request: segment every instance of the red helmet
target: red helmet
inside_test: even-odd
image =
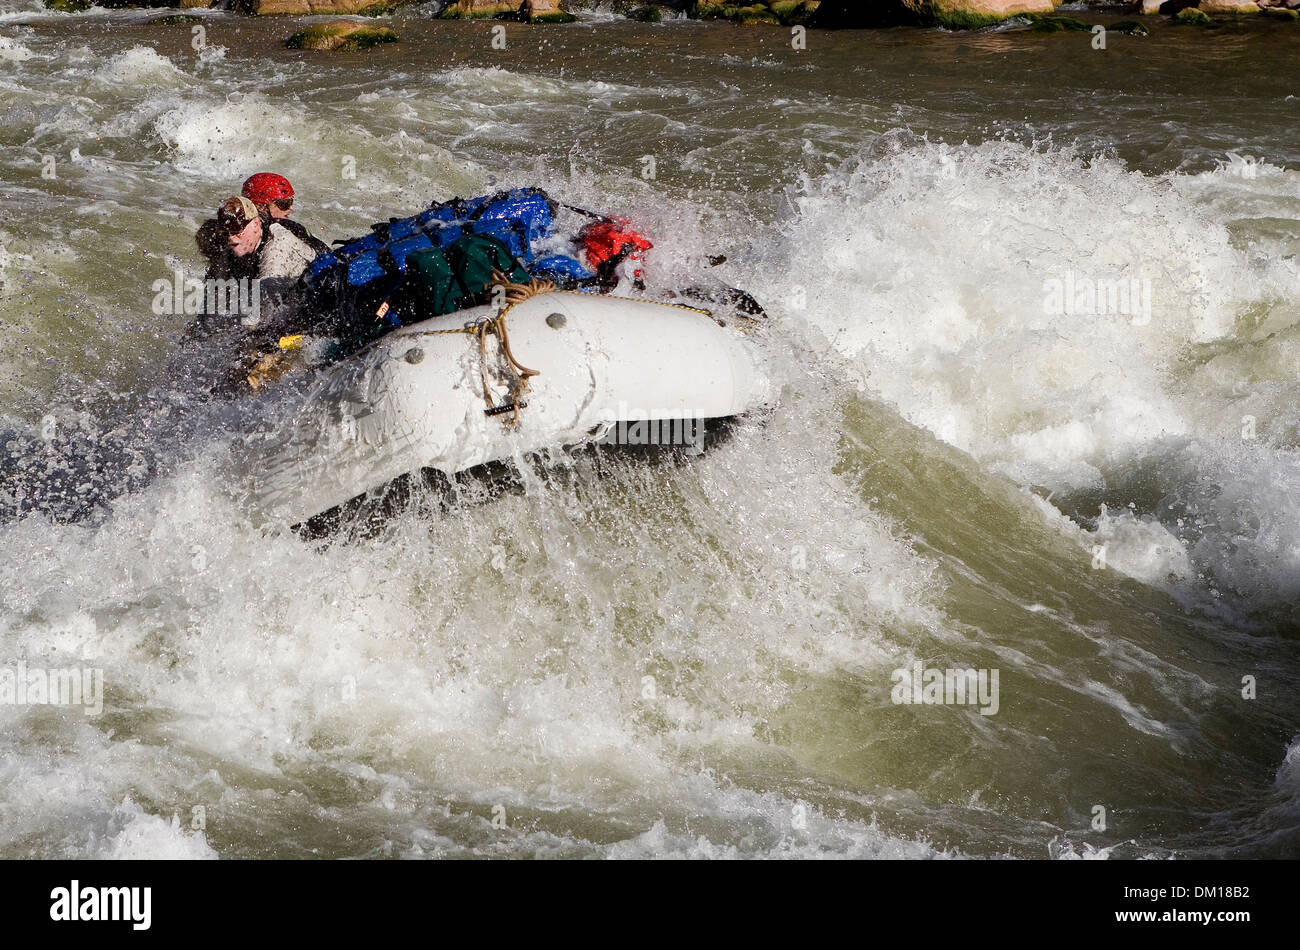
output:
[[[278,199],[290,198],[294,196],[293,188],[287,179],[277,173],[262,172],[250,176],[244,183],[242,187],[242,195],[259,205],[265,205]]]

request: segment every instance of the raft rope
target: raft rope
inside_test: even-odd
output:
[[[526,406],[521,397],[528,391],[530,377],[540,375],[539,371],[528,368],[517,360],[510,347],[506,316],[514,306],[532,297],[556,291],[555,283],[549,281],[532,279],[526,284],[512,282],[507,275],[495,269],[491,280],[485,289],[504,288],[506,304],[495,318],[483,321],[479,326],[478,333],[481,359],[480,364],[484,398],[489,414],[494,408],[487,376],[486,338],[490,329],[500,342],[500,350],[513,374],[510,383],[510,404],[513,411],[507,425],[518,425],[520,409]]]
[[[461,333],[476,335],[478,341],[480,357],[480,379],[487,414],[499,415],[512,410],[511,418],[502,420],[508,425],[518,424],[520,409],[527,406],[522,401],[523,394],[527,392],[530,378],[539,375],[539,371],[524,366],[514,355],[510,346],[506,316],[515,305],[540,294],[556,292],[555,283],[531,279],[527,284],[514,283],[503,273],[494,269],[491,280],[484,289],[504,288],[506,304],[496,316],[455,328],[424,331],[419,335]],[[509,383],[511,398],[509,408],[494,406],[488,374],[487,338],[490,333],[499,340],[499,349],[513,375]]]

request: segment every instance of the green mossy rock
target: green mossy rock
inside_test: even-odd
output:
[[[751,5],[739,9],[736,16],[736,21],[742,25],[780,25],[781,21],[769,8],[763,5]]]
[[[698,3],[693,14],[694,18],[703,20],[720,19],[732,20],[736,19],[739,12],[739,6],[732,4]]]
[[[1139,36],[1145,36],[1149,35],[1149,29],[1143,24],[1137,21],[1120,21],[1106,28],[1108,32],[1113,32],[1130,35]]]
[[[44,4],[47,9],[68,13],[82,12],[90,8],[93,4],[88,0],[44,0]]]
[[[1196,8],[1190,7],[1182,10],[1175,15],[1173,19],[1175,23],[1186,25],[1196,25],[1205,27],[1214,26],[1215,22],[1212,17]]]
[[[817,0],[779,0],[779,2],[770,3],[769,7],[783,25],[797,25],[809,23],[821,4]]]
[[[1035,32],[1053,33],[1058,32],[1090,32],[1093,25],[1068,16],[1048,14],[1049,15],[1029,15],[1031,22],[1031,30]]]
[[[286,41],[287,48],[317,51],[353,51],[366,49],[379,45],[398,41],[398,34],[386,27],[377,27],[350,21],[333,21],[328,23],[312,26],[295,34]]]
[[[661,8],[653,6],[645,6],[632,9],[627,15],[630,19],[642,22],[655,23],[661,22],[662,18],[662,13]]]
[[[1278,7],[1272,7],[1268,8],[1263,8],[1261,11],[1264,15],[1280,19],[1284,19],[1294,21],[1300,20],[1300,11]]]
[[[518,17],[521,21],[534,24],[553,23],[570,23],[576,21],[577,17],[570,13],[560,0],[526,0],[519,6]]]
[[[936,7],[930,6],[928,15],[931,21],[937,26],[950,30],[972,30],[981,29],[1001,23],[1008,18],[992,15],[975,13],[963,11],[943,11]]]

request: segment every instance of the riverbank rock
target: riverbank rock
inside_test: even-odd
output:
[[[286,41],[287,48],[320,51],[355,51],[386,43],[397,42],[399,37],[393,30],[351,20],[336,20],[312,26],[295,34]]]
[[[441,10],[437,16],[441,19],[487,19],[505,15],[518,14],[521,3],[500,2],[500,0],[455,0]]]
[[[293,15],[373,15],[384,13],[415,0],[235,0],[234,9],[250,14],[262,16]]]
[[[1174,17],[1174,22],[1183,25],[1194,25],[1206,27],[1214,25],[1214,21],[1209,15],[1194,7],[1188,7],[1178,12]]]
[[[437,16],[441,19],[503,19],[534,23],[563,23],[572,22],[578,18],[568,11],[565,3],[560,0],[518,0],[509,3],[497,0],[455,0],[442,9]]]
[[[777,1],[746,4],[732,3],[700,2],[689,12],[694,19],[711,20],[722,19],[746,25],[798,25],[810,23],[820,5],[820,0],[803,0],[799,2],[783,2]]]
[[[529,23],[563,23],[572,22],[578,19],[564,8],[564,4],[555,0],[525,0],[519,9],[520,17]]]
[[[1052,14],[1055,8],[1053,0],[902,0],[908,5],[934,20],[935,24],[952,29],[978,28],[999,23],[1013,16],[1025,14]]]
[[[1242,2],[1242,0],[1201,0],[1197,8],[1202,12],[1208,14],[1254,14],[1259,12],[1259,6],[1253,2]]]
[[[1055,8],[1054,0],[880,0],[874,3],[863,3],[858,0],[823,0],[811,25],[829,28],[865,28],[902,25],[940,26],[949,29],[975,29],[997,24],[1014,16],[1029,14],[1052,14]]]

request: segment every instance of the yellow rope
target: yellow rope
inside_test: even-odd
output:
[[[487,370],[487,360],[486,341],[488,329],[491,321],[485,320],[477,325],[476,329],[480,355],[480,377],[484,400],[488,410],[495,407],[491,396]]]
[[[477,334],[481,325],[479,322],[465,326],[447,329],[431,330],[425,330],[415,334],[407,334],[408,336],[423,335],[454,334]]]

